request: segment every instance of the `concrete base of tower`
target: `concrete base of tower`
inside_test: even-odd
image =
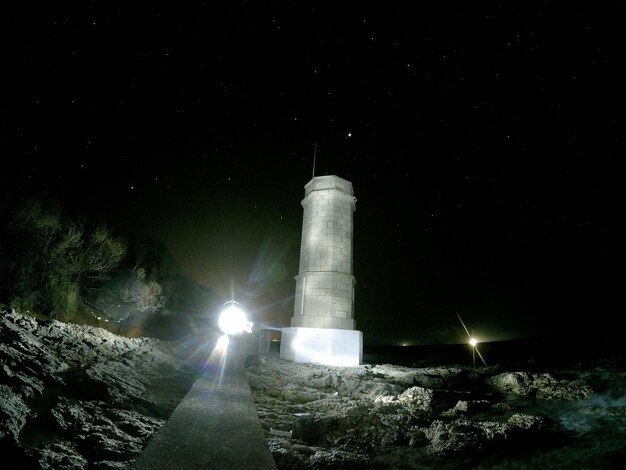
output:
[[[280,352],[280,357],[286,360],[336,366],[355,366],[362,364],[363,352],[363,335],[362,331],[341,329],[321,328],[288,327],[282,329]]]

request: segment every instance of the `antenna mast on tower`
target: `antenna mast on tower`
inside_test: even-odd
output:
[[[316,155],[317,151],[317,142],[315,142],[314,153],[313,163],[312,178],[314,178],[315,172]]]

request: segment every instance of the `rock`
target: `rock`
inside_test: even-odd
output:
[[[549,373],[505,372],[487,379],[487,383],[503,393],[510,393],[522,396],[533,396],[540,400],[549,401],[573,401],[589,399],[593,396],[593,391],[591,387],[580,380],[559,380]]]
[[[279,468],[307,469],[359,465],[363,468],[395,468],[404,465],[408,468],[438,468],[450,459],[454,462],[471,462],[484,456],[550,442],[547,438],[560,431],[559,424],[537,414],[517,411],[518,401],[507,402],[509,396],[545,400],[568,399],[575,396],[587,396],[588,388],[583,382],[556,378],[552,375],[520,371],[501,373],[501,367],[479,372],[448,367],[412,369],[389,364],[331,368],[320,365],[288,362],[268,355],[262,363],[257,362],[246,371],[263,429],[293,429],[293,439],[281,440],[267,434],[268,443]],[[504,394],[495,402],[491,386]],[[363,456],[363,460],[355,461],[353,455]]]
[[[541,417],[530,415],[516,414],[506,422],[480,421],[471,421],[463,418],[448,422],[437,420],[433,421],[429,427],[422,430],[429,442],[429,452],[440,456],[449,455],[468,454],[491,449],[498,447],[515,445],[516,441],[523,442],[533,438],[532,433],[538,433],[543,422]]]
[[[150,338],[123,338],[100,328],[52,321],[40,321],[12,310],[0,313],[0,447],[4,453],[24,462],[23,468],[79,469],[84,468],[126,468],[141,452],[148,441],[159,429],[189,389],[194,379],[193,369],[184,368],[185,355],[177,354],[176,345]]]
[[[464,400],[459,400],[455,406],[455,407],[449,410],[442,413],[442,416],[457,417],[463,415],[472,415],[481,411],[489,409],[492,405],[488,400],[472,400],[468,401]]]
[[[310,467],[314,469],[326,469],[330,470],[335,469],[349,469],[360,470],[367,466],[369,462],[365,456],[353,453],[337,450],[331,452],[324,450],[317,450],[309,459]]]
[[[418,415],[428,414],[432,412],[433,390],[416,386],[408,389],[403,392],[398,396],[398,400],[403,407],[413,416]]]
[[[279,469],[298,470],[309,467],[309,461],[307,453],[302,451],[302,446],[297,447],[292,445],[289,441],[283,438],[268,438],[268,445],[276,464]]]
[[[28,418],[34,414],[28,407],[21,395],[17,393],[10,387],[0,383],[0,440],[5,438],[7,435],[11,436],[14,440],[18,440],[19,435]]]
[[[517,449],[545,448],[571,438],[572,431],[589,436],[590,425],[600,427],[609,422],[620,423],[626,413],[622,398],[626,376],[620,370],[541,372],[507,371],[500,366],[476,370],[453,367],[412,368],[387,364],[335,367],[286,361],[270,354],[248,356],[244,368],[268,444],[279,470],[326,468],[458,468],[479,465],[507,466]],[[41,322],[13,311],[0,315],[0,453],[17,461],[17,468],[128,469],[184,396],[211,351],[198,351],[195,346],[146,338],[123,338],[101,329],[52,321]],[[602,391],[587,403],[558,403],[592,398],[591,382]],[[288,437],[272,435],[270,429],[292,431]],[[547,410],[560,416],[546,416]]]

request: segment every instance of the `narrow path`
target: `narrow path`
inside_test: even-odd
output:
[[[233,469],[276,470],[276,466],[268,447],[266,439],[258,417],[244,369],[232,367],[226,369],[221,377],[205,375],[198,379],[192,388],[161,429],[153,438],[131,468],[134,470],[215,469],[226,470]]]

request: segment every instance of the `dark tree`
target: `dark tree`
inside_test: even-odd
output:
[[[4,240],[0,265],[0,277],[2,281],[2,301],[18,309],[47,317],[67,320],[75,317],[83,300],[89,298],[109,276],[126,254],[126,241],[112,234],[109,228],[103,225],[91,226],[88,222],[72,220],[54,199],[32,197],[21,203],[10,213],[3,231]]]

